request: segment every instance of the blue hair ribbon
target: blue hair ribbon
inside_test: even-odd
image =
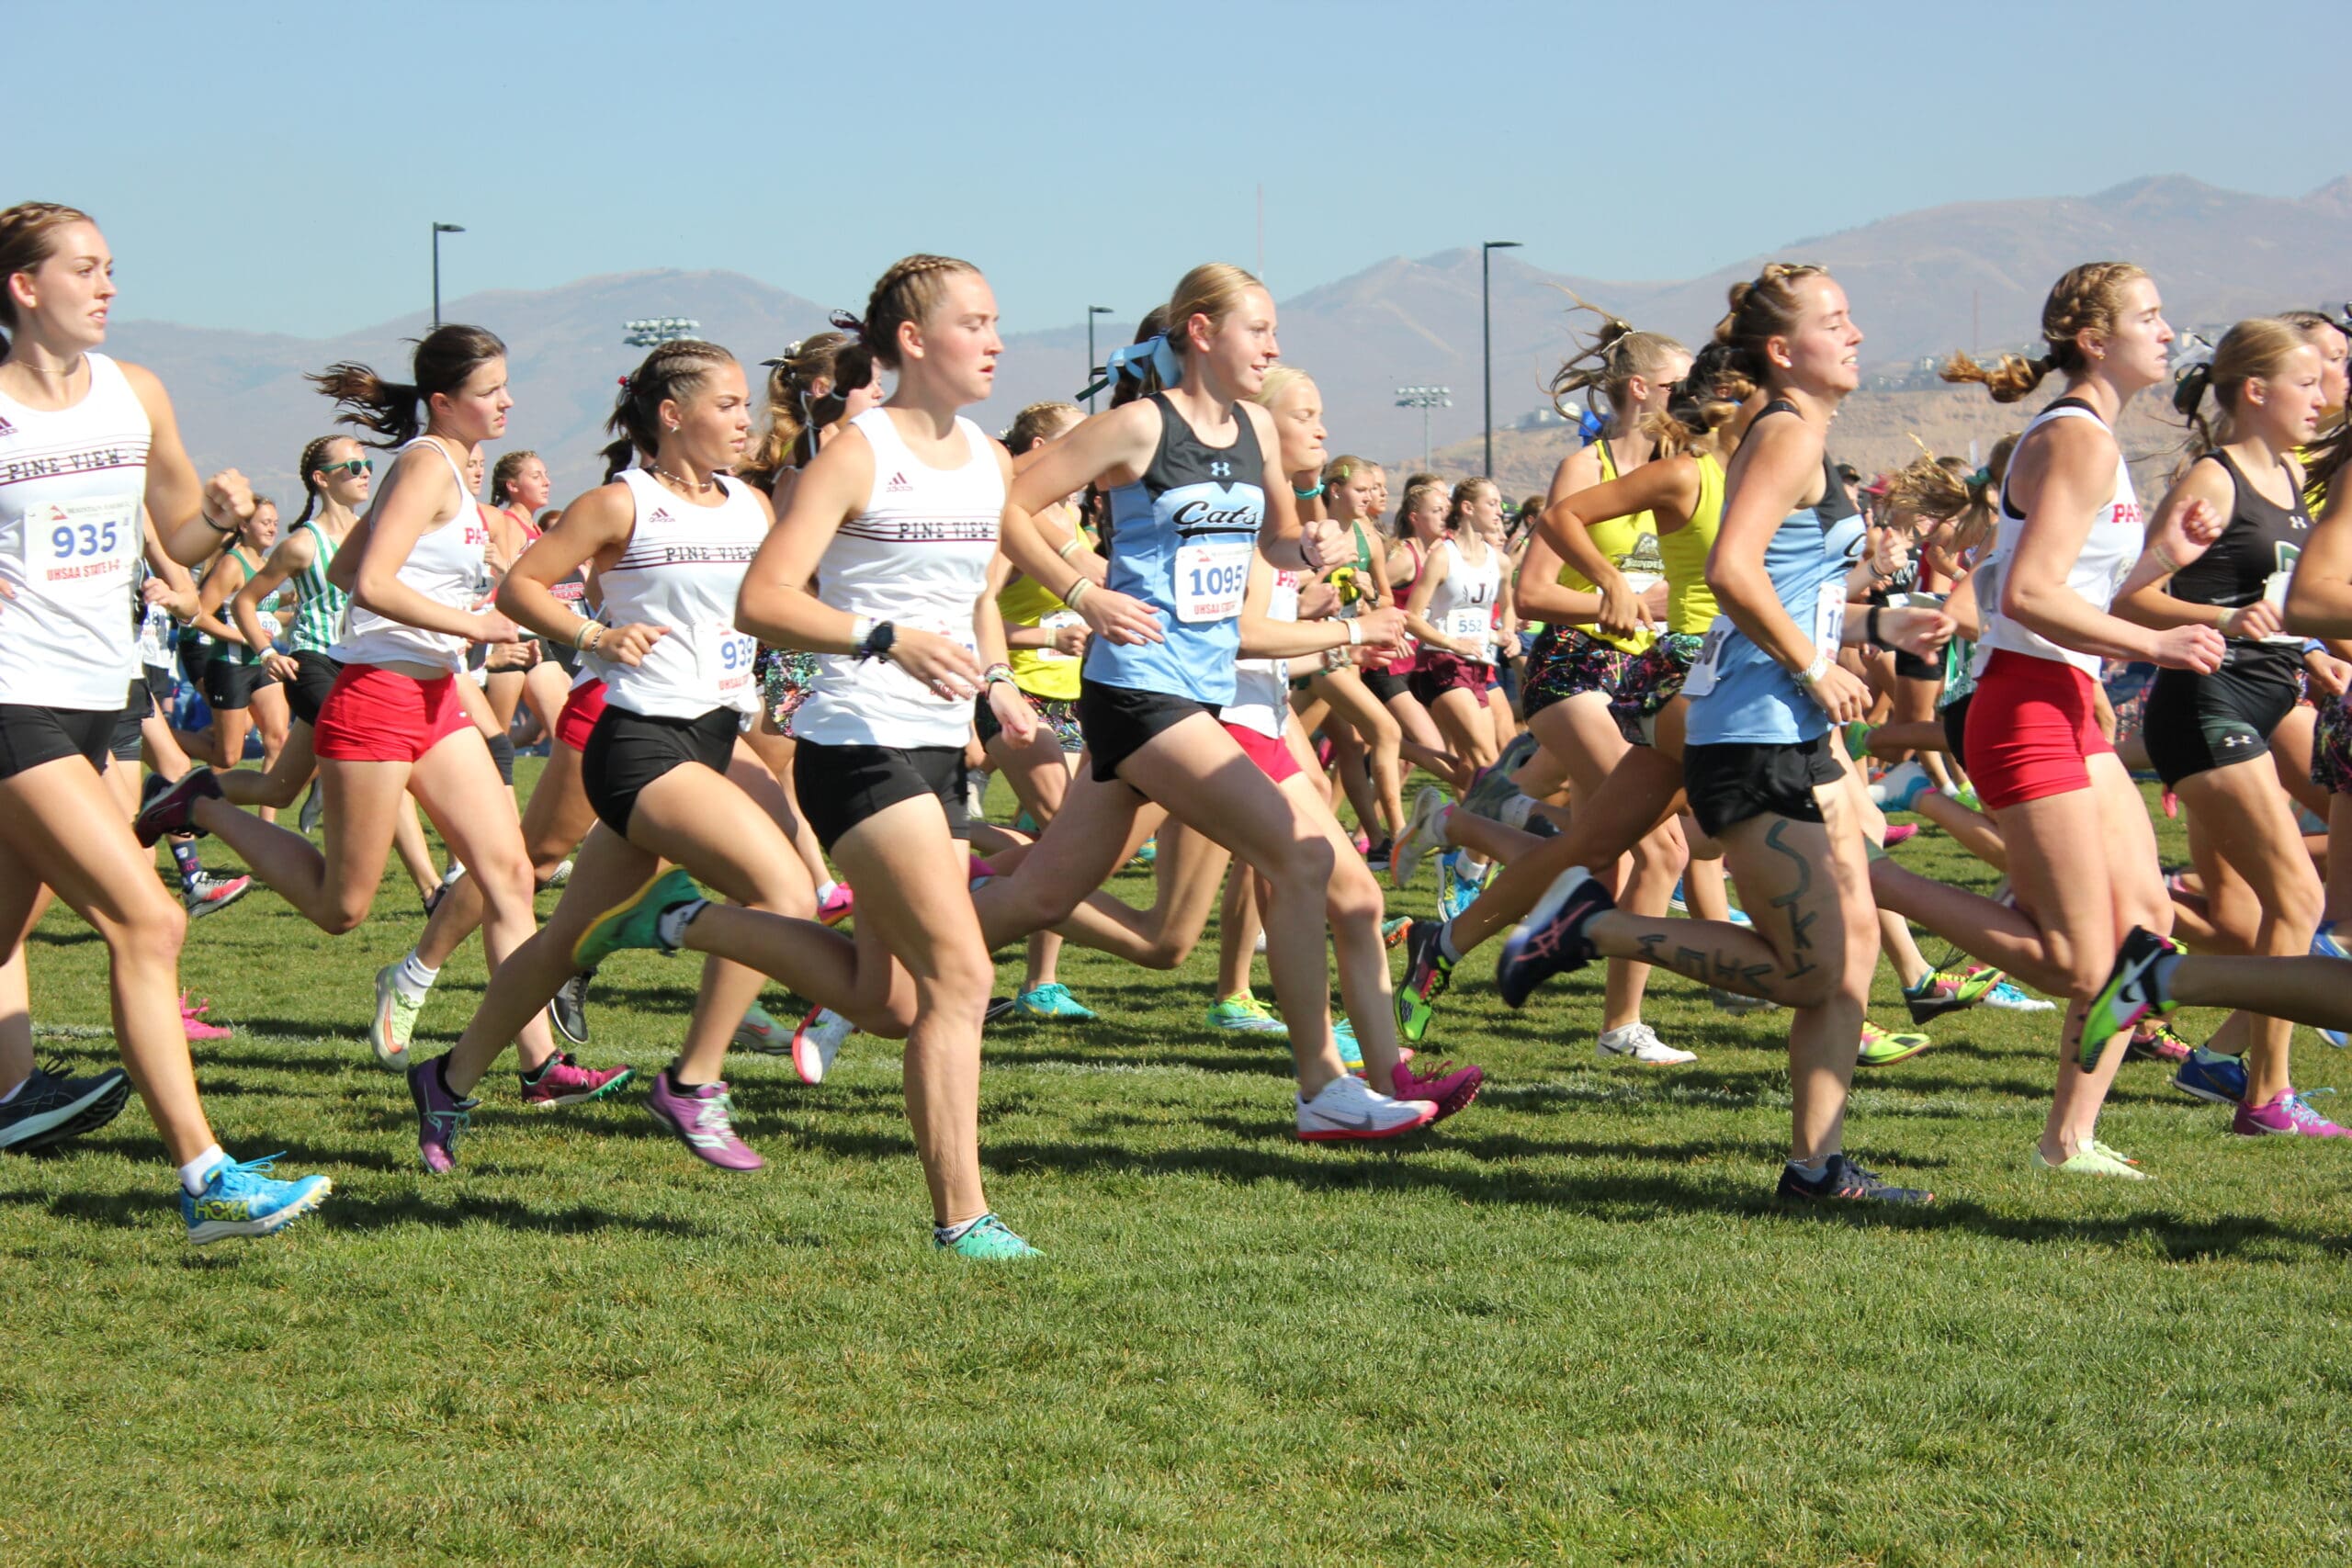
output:
[[[1165,334],[1114,349],[1107,357],[1101,378],[1076,395],[1080,398],[1091,397],[1113,385],[1124,375],[1141,381],[1148,369],[1157,374],[1163,388],[1177,386],[1182,379],[1182,363]]]

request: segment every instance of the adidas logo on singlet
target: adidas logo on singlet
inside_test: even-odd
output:
[[[657,506],[650,515],[649,522],[666,522],[672,519],[664,507]]]
[[[895,494],[910,491],[914,487],[902,471],[896,471],[885,486],[886,493]]]
[[[6,436],[13,434],[13,425],[4,417],[0,417],[0,436]]]

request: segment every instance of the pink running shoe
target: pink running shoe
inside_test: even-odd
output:
[[[737,1135],[732,1128],[729,1085],[720,1081],[684,1089],[676,1085],[666,1068],[654,1077],[645,1104],[653,1120],[678,1136],[694,1155],[718,1168],[749,1172],[763,1168],[765,1160]]]
[[[192,1002],[188,994],[185,992],[180,995],[180,1008],[186,1037],[190,1042],[220,1040],[232,1037],[233,1028],[207,1021],[202,1015],[209,1011],[209,998]]]
[[[1887,828],[1882,848],[1891,850],[1917,836],[1920,829],[1917,824],[1907,823]]]
[[[2302,1093],[2290,1089],[2269,1103],[2259,1107],[2241,1104],[2233,1117],[2231,1131],[2238,1135],[2298,1135],[2307,1137],[2352,1137],[2352,1132],[2324,1118],[2310,1106]]]
[[[840,883],[820,906],[819,918],[823,925],[830,928],[835,926],[854,913],[854,894],[852,886],[846,883]]]
[[[537,1076],[522,1075],[522,1099],[525,1105],[540,1108],[578,1105],[603,1099],[627,1086],[633,1077],[633,1068],[627,1066],[603,1070],[581,1068],[572,1054],[563,1053],[549,1060]]]
[[[1455,1068],[1451,1061],[1441,1063],[1433,1069],[1420,1072],[1401,1059],[1391,1079],[1394,1099],[1433,1102],[1438,1109],[1434,1120],[1442,1120],[1468,1107],[1475,1100],[1483,1084],[1483,1070],[1475,1065]]]

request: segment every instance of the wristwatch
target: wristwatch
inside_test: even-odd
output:
[[[895,628],[892,622],[883,621],[875,624],[858,649],[856,657],[861,661],[887,657],[895,644]]]

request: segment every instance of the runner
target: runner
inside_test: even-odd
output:
[[[243,476],[228,469],[201,483],[183,447],[169,398],[151,372],[99,354],[114,297],[113,257],[96,224],[77,209],[25,202],[0,212],[0,576],[8,605],[0,618],[0,931],[12,953],[21,950],[43,886],[52,888],[107,944],[112,1026],[124,1064],[181,1179],[183,1219],[191,1243],[272,1233],[321,1204],[332,1188],[325,1176],[277,1180],[270,1158],[234,1163],[217,1143],[199,1098],[175,992],[187,916],[163,889],[98,773],[139,658],[128,609],[146,507],[170,558],[188,564],[204,558],[248,518],[254,503]],[[76,1135],[108,1122],[126,1100],[124,1073],[73,1081],[31,1061],[29,1026],[0,1033],[0,1142],[19,1150]]]
[[[286,744],[289,719],[287,698],[277,676],[266,668],[264,657],[272,643],[285,634],[277,593],[258,602],[251,626],[230,620],[224,613],[228,603],[254,573],[278,539],[278,515],[275,502],[256,494],[254,514],[212,562],[200,581],[196,627],[214,641],[213,656],[206,667],[205,696],[213,716],[215,766],[224,770],[236,768],[243,759],[248,731],[258,728],[264,742],[263,770],[273,769]],[[261,819],[274,821],[274,809],[264,807]]]

